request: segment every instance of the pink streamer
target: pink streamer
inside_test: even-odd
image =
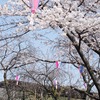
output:
[[[16,85],[18,85],[18,81],[16,81]]]
[[[19,80],[19,76],[17,74],[16,79],[17,82]]]
[[[57,90],[57,82],[58,84],[57,80],[54,80],[54,84],[55,84]]]
[[[61,62],[56,61],[56,68],[59,68],[61,63]]]
[[[30,0],[31,2],[31,12],[34,13],[35,13],[37,9],[39,4],[39,0]]]
[[[16,85],[18,85],[19,78],[18,74],[15,78],[16,82]]]
[[[56,68],[58,68],[59,64],[57,60],[56,63]]]

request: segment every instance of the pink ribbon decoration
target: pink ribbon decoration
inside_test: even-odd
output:
[[[15,78],[16,82],[16,85],[18,85],[18,83],[20,76],[17,75]]]
[[[58,84],[57,80],[54,80],[54,84],[57,90],[57,82]]]
[[[35,13],[37,9],[39,4],[39,0],[30,0],[31,4],[31,12],[34,14]]]
[[[59,68],[61,63],[61,62],[56,61],[56,68]]]
[[[59,64],[57,60],[56,63],[56,68],[58,68]]]

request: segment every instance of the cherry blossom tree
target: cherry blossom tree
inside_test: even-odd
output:
[[[5,99],[10,100],[12,98],[11,93],[14,91],[11,91],[11,87],[8,86],[12,84],[9,80],[11,79],[15,80],[15,77],[20,75],[20,73],[19,69],[26,65],[28,65],[34,63],[34,58],[31,58],[29,54],[29,49],[28,51],[29,45],[25,45],[25,41],[21,40],[23,41],[19,40],[22,38],[18,39],[18,38],[16,39],[5,39],[0,42],[1,44],[0,43],[0,48],[1,52],[0,53],[0,71],[2,71],[3,75],[4,82],[4,86],[6,91],[5,95],[7,95],[7,98]],[[33,51],[35,52],[34,48]],[[1,36],[3,36],[2,34]]]
[[[99,34],[100,28],[100,1],[98,0],[48,0],[40,1],[39,5],[39,9],[33,14],[32,14],[30,9],[30,5],[29,1],[25,0],[9,0],[9,2],[2,7],[2,5],[0,8],[1,12],[1,16],[20,16],[24,18],[26,20],[24,21],[21,19],[18,23],[14,22],[10,22],[9,25],[11,24],[12,25],[13,23],[22,27],[17,27],[17,31],[10,36],[8,33],[8,37],[0,39],[16,38],[14,37],[19,36],[21,36],[26,33],[34,31],[37,29],[43,29],[51,27],[52,29],[57,30],[58,30],[58,34],[65,40],[68,41],[68,45],[64,45],[67,49],[70,45],[72,50],[70,52],[69,59],[71,60],[72,64],[78,67],[78,65],[83,65],[86,71],[86,73],[84,72],[82,76],[83,76],[83,80],[88,84],[86,85],[90,88],[84,93],[88,94],[90,90],[93,86],[95,86],[98,92],[98,97],[94,99],[100,99],[100,79],[99,81],[100,75],[100,64],[99,66],[100,60],[99,61],[100,57],[100,32]],[[91,55],[94,55],[94,58],[91,58],[89,53],[93,52],[92,53],[94,53]],[[87,73],[89,77],[89,80],[87,80],[86,75]],[[6,24],[4,24],[0,25],[3,26]],[[62,42],[62,46],[63,44],[65,42]],[[1,28],[1,33],[2,31],[2,27]],[[51,60],[47,61],[50,62],[51,62]],[[45,61],[47,60],[43,60],[41,61]],[[95,62],[96,60],[96,64]]]

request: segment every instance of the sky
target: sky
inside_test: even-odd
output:
[[[4,5],[7,1],[8,0],[0,0],[0,5]],[[3,74],[2,73],[4,72],[0,71],[0,81],[3,80]]]
[[[4,5],[8,0],[0,0],[0,5]]]

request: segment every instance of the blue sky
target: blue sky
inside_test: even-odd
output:
[[[4,5],[7,1],[8,0],[0,0],[0,5]],[[0,79],[1,81],[3,76],[1,75],[3,75],[1,71],[0,72]]]
[[[1,5],[5,4],[8,0],[0,0],[0,5]]]

